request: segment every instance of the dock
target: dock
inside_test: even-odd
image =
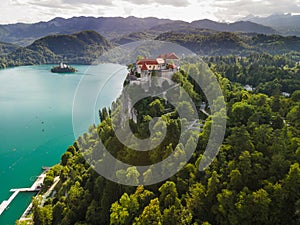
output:
[[[10,192],[14,192],[13,193],[8,200],[5,200],[1,203],[0,208],[0,215],[8,208],[11,203],[20,192],[39,192],[41,189],[44,179],[46,175],[47,169],[43,167],[43,171],[42,174],[39,175],[36,180],[30,188],[21,188],[11,189]]]
[[[9,199],[2,202],[0,206],[0,215],[2,214],[14,199],[17,195],[18,195],[19,191],[15,191],[10,197]]]

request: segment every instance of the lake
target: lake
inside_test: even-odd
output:
[[[59,163],[61,156],[65,151],[75,140],[72,124],[72,106],[76,90],[81,80],[88,76],[88,80],[91,84],[96,83],[100,84],[101,95],[96,102],[95,107],[95,112],[99,109],[105,106],[109,106],[118,96],[121,92],[126,75],[126,67],[120,65],[110,64],[103,64],[92,66],[74,65],[78,71],[76,74],[55,74],[50,72],[52,65],[26,66],[0,70],[0,178],[1,182],[0,191],[0,203],[9,198],[11,194],[9,190],[13,188],[30,187],[34,181],[37,175],[41,174],[41,166],[50,166]],[[17,196],[9,207],[0,217],[0,225],[12,225],[22,214],[30,202],[33,194],[29,193],[22,193]],[[88,129],[90,121],[83,121]],[[95,122],[98,123],[99,121],[95,113]]]

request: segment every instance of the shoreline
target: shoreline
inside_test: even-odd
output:
[[[38,192],[42,189],[40,188],[43,183],[44,179],[46,175],[47,171],[49,171],[50,170],[45,167],[42,167],[43,172],[40,174],[30,188],[22,188],[10,189],[10,192],[14,192],[13,193],[9,198],[8,200],[4,200],[0,205],[0,216],[4,213],[9,206],[17,196],[20,192]]]

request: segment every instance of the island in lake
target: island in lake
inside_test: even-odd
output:
[[[56,73],[74,73],[78,71],[74,68],[75,67],[69,66],[67,65],[61,62],[60,65],[52,67],[51,72]]]

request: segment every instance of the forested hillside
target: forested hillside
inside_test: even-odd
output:
[[[13,44],[0,42],[0,56],[6,54],[7,54],[17,49],[18,48],[20,47],[18,46]]]
[[[241,34],[224,32],[210,33],[205,32],[205,33],[200,32],[196,33],[189,34],[183,33],[179,33],[174,31],[161,34],[156,38],[156,40],[173,42],[183,46],[200,55],[216,55],[214,56],[230,55],[231,54],[241,56],[246,56],[252,53],[259,52],[264,52],[272,54],[281,54],[288,53],[292,51],[300,51],[300,38],[295,36],[291,37],[284,37],[279,35]]]
[[[209,64],[220,84],[226,100],[228,118],[225,139],[215,160],[204,172],[198,172],[198,166],[210,134],[211,119],[214,115],[206,118],[202,132],[194,132],[199,138],[196,150],[189,162],[180,172],[166,181],[150,186],[130,187],[111,182],[98,175],[85,160],[79,149],[79,145],[97,146],[100,138],[115,156],[127,162],[145,164],[162,160],[177,148],[179,153],[177,157],[185,157],[185,149],[190,148],[193,143],[193,135],[187,143],[178,143],[179,121],[178,115],[175,109],[162,99],[154,97],[145,99],[138,104],[138,125],[132,124],[132,129],[136,136],[142,138],[148,135],[147,126],[152,117],[162,116],[168,125],[168,139],[149,156],[147,152],[140,155],[121,145],[114,134],[109,110],[103,109],[100,114],[101,122],[98,126],[93,126],[68,149],[61,159],[61,163],[48,172],[44,188],[51,185],[55,176],[60,176],[60,182],[53,197],[44,202],[37,196],[33,201],[34,224],[66,224],[87,225],[110,224],[163,224],[172,225],[176,224],[221,225],[276,225],[283,224],[296,225],[300,223],[300,122],[300,91],[296,89],[290,97],[284,97],[275,87],[273,92],[266,95],[258,91],[254,93],[244,90],[240,83],[255,83],[257,79],[267,82],[270,76],[275,76],[279,79],[290,79],[298,83],[299,77],[299,67],[297,63],[286,59],[282,56],[274,57],[266,55],[257,55],[246,58],[230,57],[208,58]],[[175,74],[174,80],[187,90],[192,99],[197,102],[205,99],[201,91],[188,74],[201,75],[203,64],[195,60],[185,62],[181,71]],[[139,179],[141,173],[134,166],[126,171],[119,171],[128,179]],[[265,77],[261,74],[256,76],[257,70],[271,72]],[[145,178],[153,175],[150,170],[144,173]],[[283,69],[283,74],[277,73]]]
[[[300,55],[296,52],[290,52],[289,54],[279,55],[272,55],[264,53],[260,54],[256,53],[252,54],[247,57],[227,56],[205,57],[203,58],[211,67],[211,69],[215,70],[231,81],[244,85],[251,85],[255,93],[263,93],[269,95],[279,94],[285,92],[290,94],[297,90],[300,90]]]
[[[112,48],[112,44],[99,34],[94,31],[84,31],[70,35],[53,35],[42,38],[36,41],[32,44],[27,47],[23,48],[18,48],[14,51],[9,54],[3,55],[0,59],[0,68],[22,65],[51,64],[56,64],[62,61],[67,63],[80,64],[90,64],[93,62],[104,52]]]

